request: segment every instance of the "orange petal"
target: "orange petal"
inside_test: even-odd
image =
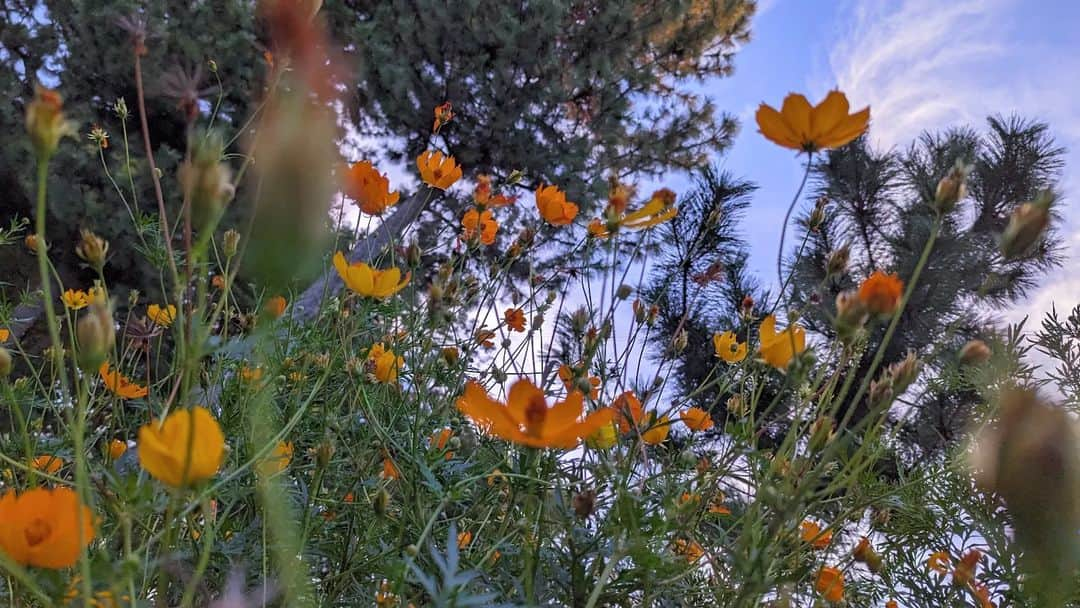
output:
[[[794,93],[788,95],[784,100],[781,111],[784,120],[789,126],[795,135],[800,146],[810,141],[812,133],[811,124],[812,107],[803,95]]]
[[[849,105],[845,95],[841,91],[833,90],[827,94],[825,99],[815,107],[812,113],[812,136],[816,142],[830,134],[848,115]]]
[[[761,134],[774,143],[781,146],[799,150],[801,146],[795,133],[785,121],[783,116],[775,109],[765,104],[760,104],[756,114],[756,120]]]

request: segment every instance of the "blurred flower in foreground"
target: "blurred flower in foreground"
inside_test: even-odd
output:
[[[31,466],[36,470],[44,472],[50,475],[55,475],[64,465],[63,459],[52,455],[42,455],[37,457],[32,461]]]
[[[553,185],[539,187],[535,193],[536,205],[543,219],[549,223],[558,226],[569,225],[578,214],[578,207],[575,203],[567,201],[566,194]]]
[[[827,601],[835,603],[839,602],[843,599],[844,591],[844,579],[843,574],[840,569],[834,567],[827,566],[820,568],[815,581],[815,588]]]
[[[167,485],[177,488],[203,481],[213,476],[221,466],[224,456],[224,436],[218,423],[207,409],[200,406],[174,411],[161,422],[154,420],[139,429],[138,452],[140,463],[151,475]]]
[[[828,547],[832,540],[832,532],[827,530],[823,531],[820,525],[811,521],[807,520],[800,523],[800,537],[802,541],[810,544],[816,549],[824,549]]]
[[[759,328],[760,350],[760,355],[768,364],[780,369],[786,369],[792,358],[805,350],[805,330],[800,326],[793,323],[783,331],[777,332],[775,328],[776,319],[773,315],[769,315],[762,320]]]
[[[712,339],[714,347],[715,356],[729,363],[737,363],[745,358],[747,351],[747,347],[745,343],[739,343],[735,333],[730,331],[726,331],[722,333],[714,333]]]
[[[802,94],[790,94],[785,98],[780,111],[763,103],[757,108],[756,119],[760,133],[773,142],[783,147],[805,152],[812,152],[841,146],[853,140],[866,130],[871,115],[868,107],[849,115],[849,102],[842,92],[834,90],[829,92],[822,102],[812,107]]]
[[[46,159],[54,153],[62,136],[75,134],[74,122],[68,121],[64,113],[62,97],[55,91],[36,85],[34,97],[26,106],[26,126],[35,154],[39,160]]]
[[[294,452],[294,446],[293,442],[278,441],[267,457],[260,463],[259,470],[262,475],[270,475],[282,472],[287,468],[291,462]]]
[[[500,403],[492,399],[480,384],[474,381],[467,382],[463,396],[458,399],[456,407],[485,431],[499,438],[532,447],[551,447],[569,449],[579,444],[581,440],[612,420],[614,413],[609,407],[593,412],[582,420],[583,396],[579,391],[573,391],[562,401],[549,406],[543,392],[528,380],[522,379],[511,386],[506,403]]]
[[[96,535],[91,510],[81,502],[74,490],[65,487],[49,489],[39,487],[19,494],[10,489],[0,497],[0,549],[14,562],[22,565],[51,569],[63,569],[72,566],[78,560],[82,547],[88,545]]]
[[[148,388],[133,382],[117,370],[112,370],[107,362],[101,364],[98,371],[105,387],[111,392],[123,399],[134,399],[146,397],[148,393]]]
[[[681,414],[681,419],[686,426],[694,431],[701,431],[713,428],[714,424],[708,412],[696,407],[690,407]]]
[[[102,297],[95,295],[91,300],[89,308],[78,321],[76,325],[77,351],[77,359],[79,366],[83,371],[92,372],[104,363],[115,345],[115,329],[111,304]]]
[[[419,155],[416,160],[422,181],[431,187],[443,190],[447,190],[462,177],[462,170],[452,156],[444,156],[442,152],[429,150]]]
[[[602,425],[588,436],[585,443],[590,447],[596,449],[607,449],[613,447],[617,442],[618,431],[614,423],[607,423]]]
[[[287,299],[280,295],[275,295],[268,299],[264,305],[263,309],[268,316],[273,319],[280,318],[284,313],[288,304]]]
[[[162,327],[170,327],[175,319],[177,310],[175,306],[171,304],[164,306],[160,306],[157,304],[150,304],[147,308],[147,317],[156,324]]]
[[[365,213],[372,215],[380,215],[388,208],[398,203],[400,195],[397,191],[391,192],[388,178],[377,170],[370,161],[362,161],[350,165],[345,171],[343,177],[343,188],[346,195]]]
[[[407,285],[411,277],[411,272],[407,273],[402,280],[400,270],[396,267],[383,270],[375,269],[363,262],[348,264],[342,251],[334,254],[333,263],[338,273],[348,288],[359,295],[381,299],[385,299],[395,294]]]

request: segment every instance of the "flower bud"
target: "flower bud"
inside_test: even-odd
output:
[[[904,359],[891,365],[888,369],[888,373],[891,378],[894,394],[901,394],[918,376],[922,367],[922,363],[917,357],[914,351],[909,351]]]
[[[988,361],[992,355],[992,351],[986,343],[978,339],[974,339],[967,342],[961,349],[959,353],[959,359],[962,364],[969,365],[979,365]]]
[[[327,467],[330,463],[334,455],[335,451],[334,445],[330,439],[325,439],[316,447],[316,464],[321,468]]]
[[[38,237],[36,233],[29,233],[24,239],[24,244],[29,251],[36,253],[37,251],[40,239]],[[47,251],[47,244],[46,249]]]
[[[811,232],[819,232],[825,220],[825,212],[829,201],[827,197],[821,196],[816,201],[814,210],[811,213],[808,219],[807,226]]]
[[[676,355],[677,354],[681,353],[688,347],[688,335],[685,329],[680,329],[675,335],[672,340],[672,347]]]
[[[744,399],[741,395],[737,394],[727,399],[726,403],[726,407],[729,412],[738,417],[742,417],[746,415],[747,411],[747,407]]]
[[[838,337],[844,344],[850,344],[859,330],[862,329],[869,317],[869,312],[854,290],[848,290],[838,294],[835,300],[836,312],[835,325]]]
[[[240,237],[239,232],[233,229],[228,229],[223,236],[223,252],[226,258],[232,258],[237,254]]]
[[[389,506],[390,496],[384,487],[379,489],[379,490],[372,499],[372,507],[375,513],[380,517],[385,515]]]
[[[86,312],[79,320],[76,325],[77,349],[77,361],[80,368],[87,372],[94,372],[104,363],[115,344],[115,334],[111,306],[108,302],[95,298],[88,307]]]
[[[441,349],[440,354],[443,361],[448,365],[456,365],[459,359],[459,350],[455,347],[449,346]]]
[[[745,295],[742,300],[740,308],[740,313],[744,319],[748,319],[752,318],[755,301],[751,295]]]
[[[633,289],[629,285],[621,284],[618,288],[615,293],[616,298],[620,300],[625,300],[633,293]]]
[[[892,402],[894,395],[894,388],[890,378],[887,376],[871,381],[869,391],[869,400],[872,407],[880,407],[885,406]]]
[[[83,229],[81,232],[81,237],[79,242],[76,246],[76,254],[93,268],[99,272],[101,272],[104,266],[109,247],[109,243],[89,230]]]
[[[39,161],[48,159],[55,151],[62,136],[75,133],[74,124],[67,120],[63,110],[63,101],[61,96],[55,91],[36,85],[34,99],[26,106],[26,127],[36,156]]]
[[[201,230],[212,230],[217,223],[225,206],[233,197],[232,171],[222,160],[224,153],[224,143],[220,134],[216,132],[212,132],[205,136],[195,136],[191,158],[180,165],[178,177],[185,196],[189,202],[196,227]]]
[[[827,275],[838,275],[846,272],[850,258],[850,247],[846,244],[829,253],[826,260],[826,271]]]
[[[589,489],[578,493],[572,498],[572,505],[575,512],[580,518],[584,519],[588,517],[593,513],[597,496],[597,492],[593,489]]]
[[[1049,224],[1050,218],[1050,210],[1055,201],[1054,195],[1048,190],[1043,190],[1034,201],[1022,204],[1014,210],[1006,227],[1000,238],[1000,245],[1001,251],[1006,260],[1011,260],[1030,252],[1034,246],[1038,243]]]
[[[973,166],[964,163],[961,159],[957,159],[953,169],[943,178],[939,182],[936,187],[935,196],[932,207],[940,213],[945,214],[953,210],[958,202],[966,196],[966,179]]]
[[[831,417],[823,416],[817,419],[811,426],[810,432],[809,449],[815,452],[819,451],[825,447],[834,437],[835,420]]]
[[[10,352],[4,347],[0,346],[0,378],[5,378],[11,373],[13,366],[13,361]]]

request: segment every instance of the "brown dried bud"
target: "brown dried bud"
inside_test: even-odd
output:
[[[821,196],[816,201],[815,206],[808,219],[807,226],[811,232],[819,232],[821,227],[824,222],[826,216],[825,213],[829,201],[827,197]]]
[[[749,295],[745,295],[741,303],[740,310],[741,314],[744,319],[749,319],[752,317],[755,304],[753,297]]]
[[[747,411],[747,407],[744,399],[741,395],[737,394],[727,399],[726,403],[726,407],[729,412],[738,417],[742,417],[746,415]]]
[[[633,289],[629,285],[621,284],[617,289],[615,293],[616,298],[620,300],[625,300],[633,293]]]
[[[908,351],[904,359],[891,365],[888,369],[888,373],[891,378],[894,394],[901,394],[918,376],[922,367],[922,363],[917,357],[914,351]]]
[[[233,229],[228,229],[223,236],[223,251],[226,258],[231,258],[237,254],[240,237],[240,233]]]
[[[316,448],[316,463],[321,468],[325,468],[330,464],[335,452],[335,448],[331,440],[328,438],[322,441]]]
[[[459,359],[459,350],[455,347],[449,346],[441,349],[440,354],[441,359],[448,365],[456,365]]]
[[[688,347],[688,335],[685,329],[680,329],[675,335],[672,340],[672,347],[675,354],[681,353]]]
[[[572,498],[572,505],[575,512],[582,519],[589,517],[594,511],[597,492],[593,489],[589,489],[578,493]]]
[[[881,378],[871,381],[869,391],[869,398],[871,407],[878,407],[885,406],[892,402],[894,394],[891,378],[886,374]]]
[[[959,359],[962,364],[969,365],[979,365],[988,361],[992,355],[992,351],[986,343],[978,339],[973,339],[966,343],[961,349],[959,353]]]
[[[836,275],[845,273],[849,264],[850,256],[850,247],[846,244],[829,253],[826,262],[826,273],[829,275]]]
[[[79,242],[76,246],[76,254],[93,268],[99,272],[103,269],[109,248],[109,243],[89,230],[84,229],[80,231],[81,237]]]
[[[1051,207],[1055,201],[1054,195],[1048,190],[1043,190],[1034,201],[1022,204],[1014,210],[1006,227],[1000,238],[1001,251],[1006,260],[1014,259],[1028,253],[1041,240],[1042,236],[1049,224]]]
[[[809,448],[813,451],[819,451],[825,447],[834,437],[835,421],[832,417],[823,416],[816,419],[811,426],[810,433]]]

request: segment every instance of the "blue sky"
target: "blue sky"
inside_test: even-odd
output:
[[[849,1],[763,0],[752,26],[753,40],[737,53],[735,75],[705,84],[705,89],[719,107],[738,116],[743,127],[731,149],[717,162],[732,172],[760,185],[745,230],[752,245],[752,267],[764,281],[773,276],[780,221],[801,176],[800,163],[792,152],[773,145],[759,135],[752,114],[761,101],[777,106],[789,91],[804,92],[815,102],[834,86],[846,91],[854,108],[871,105],[873,142],[880,147],[905,146],[922,130],[967,124],[982,129],[985,115],[1015,113],[1048,121],[1059,143],[1069,150],[1060,187],[1066,217],[1074,216],[1080,194],[1080,102],[1075,93],[1080,77],[1080,43],[1073,30],[1080,22],[1080,3],[1061,1],[1034,3],[1017,0],[875,0]],[[1070,242],[1070,259],[1042,290],[1007,316],[1013,320],[1047,311],[1053,301],[1066,310],[1080,301],[1080,276],[1071,271],[1080,248],[1080,221],[1070,220],[1065,230]]]

